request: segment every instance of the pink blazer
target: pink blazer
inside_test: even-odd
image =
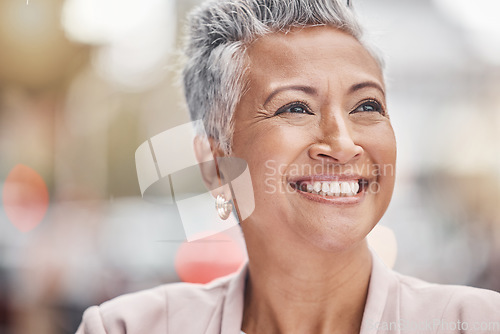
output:
[[[232,275],[218,279],[206,285],[182,283],[167,284],[148,290],[121,296],[98,306],[93,306],[86,310],[76,334],[116,334],[120,333],[139,334],[239,334],[242,320],[245,282],[247,270],[245,265],[240,271]],[[399,274],[387,268],[375,254],[374,257],[367,301],[365,308],[360,334],[381,333],[444,333],[500,333],[500,293],[469,287],[433,284],[414,278]]]

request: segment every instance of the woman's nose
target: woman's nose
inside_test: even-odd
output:
[[[355,142],[345,121],[341,119],[330,123],[321,130],[322,136],[318,137],[316,142],[309,147],[309,155],[311,159],[327,163],[346,164],[358,158],[363,152],[363,148],[357,144]]]

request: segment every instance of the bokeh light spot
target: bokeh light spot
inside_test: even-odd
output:
[[[10,172],[5,181],[3,189],[3,205],[7,216],[13,225],[22,232],[26,232],[30,231],[40,224],[48,208],[49,202],[49,195],[47,187],[42,177],[36,171],[29,167],[18,163]]]
[[[184,242],[179,248],[175,260],[175,268],[181,280],[185,282],[196,283],[207,283],[215,279],[232,273],[238,270],[245,260],[245,257],[240,245],[234,240],[226,234],[219,233],[193,242]]]

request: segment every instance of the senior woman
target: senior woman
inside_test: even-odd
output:
[[[338,0],[220,0],[206,2],[191,15],[190,34],[186,50],[187,62],[183,74],[186,98],[192,118],[203,122],[216,157],[238,157],[248,162],[255,198],[255,210],[241,225],[248,249],[249,263],[237,273],[205,285],[178,283],[124,296],[87,310],[77,333],[220,333],[227,334],[248,333],[420,333],[471,332],[500,333],[500,296],[495,292],[465,287],[435,285],[398,274],[386,268],[367,246],[366,237],[385,212],[393,192],[396,142],[386,106],[386,94],[381,61],[362,39],[361,29],[348,5]],[[269,173],[269,162],[279,167],[279,173]]]

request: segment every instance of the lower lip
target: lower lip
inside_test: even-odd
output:
[[[353,196],[348,196],[344,197],[338,196],[325,196],[301,191],[297,189],[294,189],[298,194],[306,198],[306,199],[320,203],[338,205],[355,205],[361,203],[365,195],[365,191],[361,190],[360,192]]]

